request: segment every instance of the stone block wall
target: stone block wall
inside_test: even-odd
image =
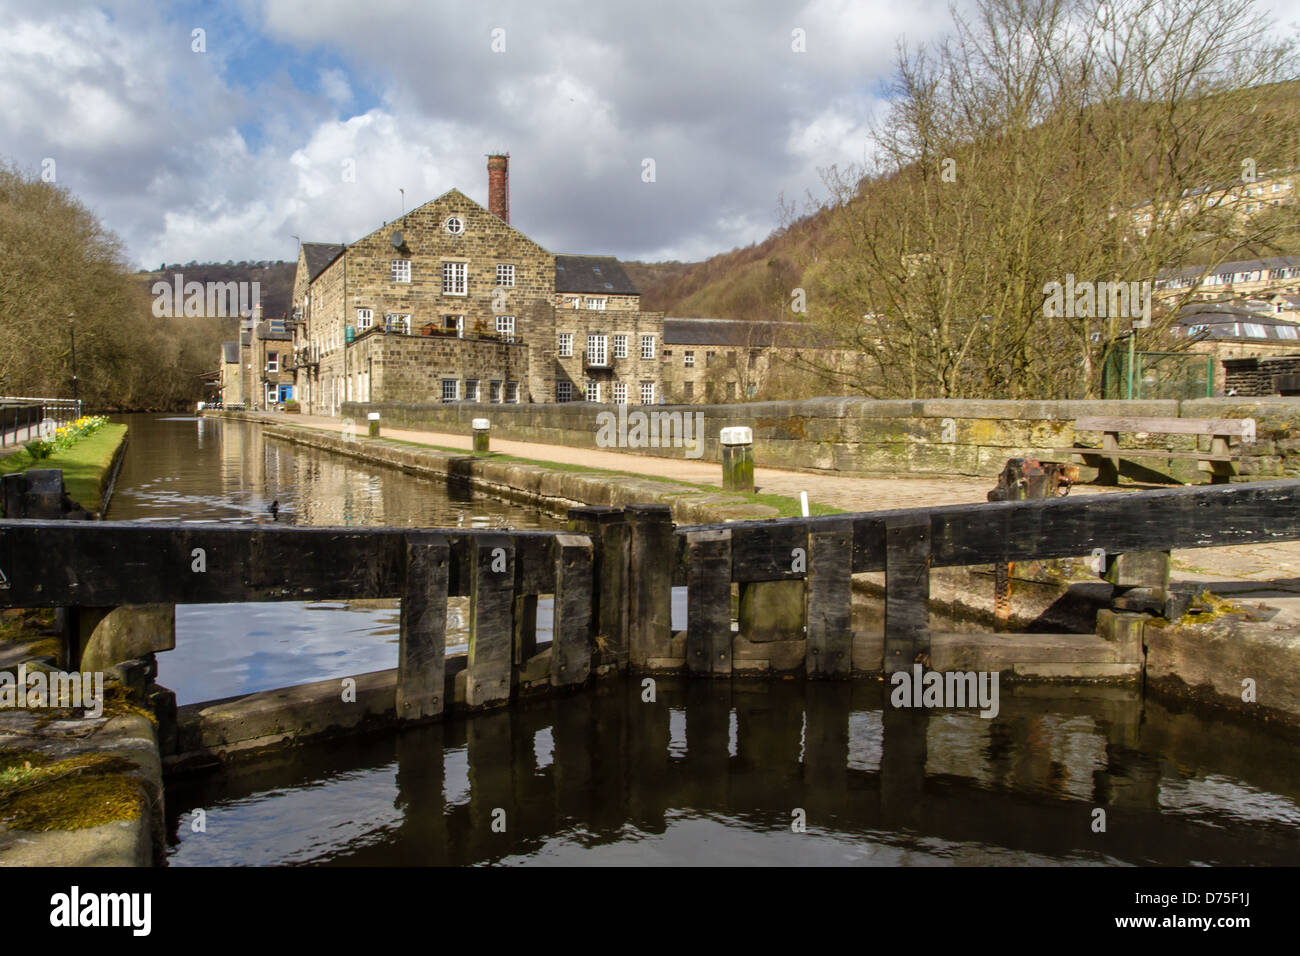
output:
[[[1258,441],[1242,448],[1238,481],[1300,476],[1300,399],[1202,399],[1191,401],[1061,401],[873,400],[858,398],[820,398],[801,401],[657,407],[639,410],[701,415],[705,459],[720,461],[719,431],[727,426],[750,426],[754,431],[756,466],[796,470],[834,470],[863,475],[996,477],[1012,456],[1068,461],[1056,448],[1100,444],[1100,434],[1076,431],[1072,422],[1081,415],[1256,419]],[[344,414],[362,420],[366,411],[379,410],[389,425],[469,435],[472,418],[489,417],[495,437],[595,448],[600,412],[617,411],[615,406],[582,402],[563,405],[490,406],[461,403],[447,405],[391,404],[345,406]],[[1208,450],[1208,439],[1191,436],[1129,436],[1121,436],[1122,446]],[[1206,481],[1193,462],[1177,462],[1171,472],[1156,458],[1143,462],[1183,481]],[[682,447],[626,449],[662,457],[684,457]],[[1094,476],[1084,467],[1080,476],[1086,481]]]

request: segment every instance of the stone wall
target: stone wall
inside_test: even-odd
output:
[[[519,386],[519,401],[527,402],[528,347],[521,343],[506,343],[499,340],[392,334],[374,330],[362,336],[348,350],[354,382],[353,395],[360,395],[367,382],[372,396],[380,400],[390,394],[420,396],[427,402],[441,402],[441,380],[448,378],[458,380],[459,395],[466,395],[466,380],[478,380],[484,402],[489,396],[489,382],[500,382],[499,399],[505,401],[508,381]]]
[[[1273,396],[1278,394],[1275,381],[1275,375],[1300,373],[1300,353],[1273,357],[1256,356],[1225,360],[1222,364],[1224,369],[1226,389],[1234,390],[1237,397],[1252,397]]]
[[[722,427],[744,425],[754,428],[756,466],[797,470],[835,470],[865,475],[996,476],[1012,456],[1068,461],[1069,457],[1054,450],[1075,445],[1099,446],[1101,434],[1074,430],[1074,418],[1091,415],[1202,418],[1255,418],[1258,441],[1242,450],[1239,480],[1300,476],[1300,399],[1202,399],[1187,401],[1061,401],[873,400],[857,398],[817,398],[802,401],[715,405],[629,407],[628,411],[701,415],[705,459],[720,460],[718,435]],[[496,437],[595,448],[600,412],[617,412],[617,407],[583,402],[560,405],[406,404],[345,405],[344,414],[363,421],[367,411],[378,411],[389,426],[468,434],[474,417],[488,417]],[[1209,438],[1189,436],[1129,436],[1121,436],[1121,446],[1208,450]],[[1182,461],[1166,472],[1183,481],[1205,481],[1194,461]],[[682,447],[623,449],[670,458],[685,456]],[[1151,458],[1138,460],[1154,468],[1164,463]],[[1084,481],[1095,477],[1089,468],[1080,469]]]

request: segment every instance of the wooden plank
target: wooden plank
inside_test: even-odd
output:
[[[1115,457],[1122,458],[1145,457],[1227,462],[1237,460],[1238,456],[1227,453],[1170,451],[1162,449],[1126,448],[1107,449],[1091,447],[1054,448],[1054,454],[1075,454],[1088,458]]]
[[[594,547],[594,578],[593,613],[595,617],[595,633],[602,639],[603,647],[597,655],[601,661],[612,662],[621,668],[627,665],[629,644],[628,583],[630,533],[626,515],[621,508],[585,506],[569,510],[568,519],[570,530],[591,536]]]
[[[0,520],[0,568],[11,582],[9,589],[0,589],[0,607],[68,605],[106,607],[128,604],[293,601],[401,597],[403,587],[407,528],[317,528],[173,523]],[[534,594],[553,591],[554,565],[550,558],[552,532],[511,532],[522,562],[523,585]],[[469,594],[469,543],[492,532],[428,529],[447,538],[450,548],[448,594]]]
[[[848,678],[852,669],[851,580],[853,557],[853,526],[851,521],[843,520],[817,528],[808,536],[808,568],[805,595],[806,644],[805,665],[808,676],[824,678]]]
[[[572,686],[584,683],[589,677],[592,651],[593,545],[588,536],[560,534],[554,538],[555,585],[551,680],[552,686]]]
[[[1085,416],[1074,420],[1075,431],[1117,432],[1159,434],[1191,434],[1206,435],[1219,434],[1239,437],[1244,434],[1247,427],[1242,419],[1193,419],[1160,417],[1098,416]]]
[[[729,676],[732,670],[731,591],[731,535],[729,530],[698,531],[687,535],[688,602],[686,652],[687,666],[690,672],[697,675]]]
[[[515,545],[509,536],[493,534],[476,537],[472,542],[470,574],[470,610],[466,700],[469,706],[481,706],[510,699],[513,680],[513,609],[515,570]]]
[[[848,516],[854,527],[854,573],[885,570],[885,522],[913,515],[928,515],[933,531],[932,566],[953,566],[1088,555],[1096,547],[1112,551],[1187,549],[1264,542],[1300,540],[1300,481],[1290,480],[1213,485],[1023,501],[966,504],[799,519],[801,526],[813,531]],[[776,563],[781,554],[789,555],[789,530],[773,531],[776,521],[728,522],[733,536],[733,580],[781,580],[800,576]],[[679,535],[712,527],[701,525],[678,528]]]
[[[886,525],[885,672],[890,674],[910,669],[915,662],[928,663],[930,648],[929,612],[931,537],[930,522],[924,516],[912,514],[887,521]]]
[[[673,579],[671,558],[674,553],[674,533],[670,508],[666,504],[630,505],[627,510],[631,529],[629,567],[630,588],[629,599],[629,664],[635,668],[645,668],[649,660],[669,658],[671,637],[671,591]]]
[[[445,536],[419,531],[407,533],[404,591],[401,597],[397,700],[397,712],[400,719],[415,720],[435,716],[443,712],[444,702],[447,590],[449,547]]]

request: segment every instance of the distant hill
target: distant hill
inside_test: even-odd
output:
[[[145,285],[146,291],[158,280],[173,282],[176,274],[182,275],[185,282],[257,282],[264,316],[269,317],[287,315],[291,307],[293,281],[297,263],[264,260],[220,263],[200,263],[196,262],[164,264],[154,271],[137,273],[136,277]]]

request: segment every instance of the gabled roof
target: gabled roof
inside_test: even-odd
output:
[[[830,348],[834,347],[824,333],[801,323],[707,318],[664,317],[664,345],[714,345],[747,348],[772,347],[793,347]]]
[[[584,293],[630,295],[638,295],[639,291],[632,282],[617,259],[611,256],[556,255],[555,260],[556,275],[555,288],[556,293]]]
[[[227,364],[239,364],[239,342],[222,342],[223,362]]]
[[[344,244],[309,242],[303,242],[302,250],[308,273],[308,280],[312,281],[343,253]]]

